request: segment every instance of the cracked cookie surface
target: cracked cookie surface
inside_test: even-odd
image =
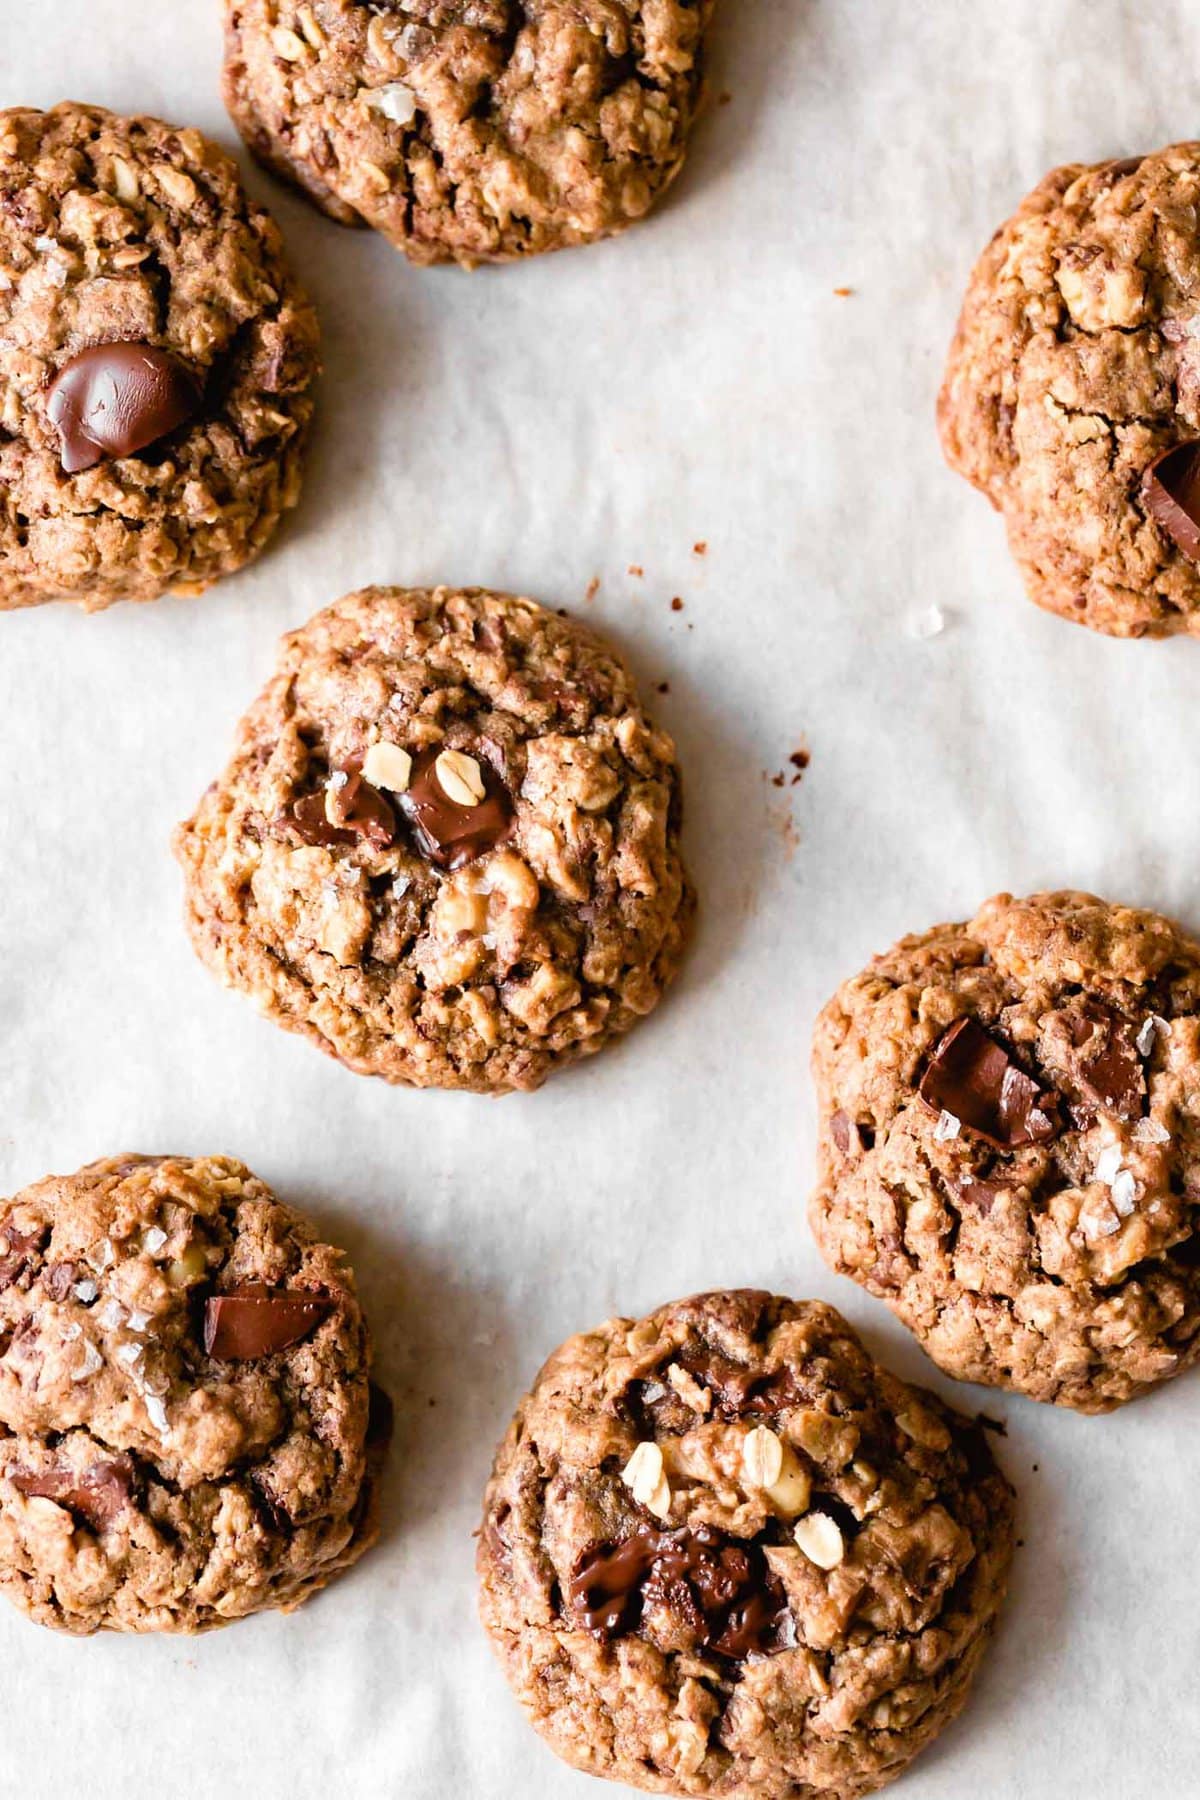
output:
[[[973,273],[938,407],[943,445],[950,464],[988,496],[1001,513],[1032,599],[1068,619],[1123,638],[1200,632],[1200,568],[1158,523],[1142,487],[1147,469],[1164,452],[1200,437],[1200,144],[1187,143],[1129,162],[1066,166],[1049,174],[994,237]]]
[[[266,1014],[356,1070],[398,1083],[497,1092],[538,1086],[553,1068],[598,1050],[655,1008],[682,957],[694,900],[679,854],[680,780],[672,741],[644,718],[628,668],[588,630],[525,599],[478,590],[371,588],[346,597],[284,640],[276,675],[243,721],[233,761],[177,835],[176,850],[186,874],[188,928],[200,957],[229,985],[249,993]]]
[[[264,547],[284,511],[296,503],[319,350],[315,314],[284,265],[280,236],[272,220],[246,196],[234,161],[194,129],[177,129],[151,118],[120,118],[98,107],[65,104],[47,112],[19,108],[0,112],[0,609],[68,598],[94,610],[121,599],[149,600],[169,591],[195,592],[242,567]],[[145,389],[147,358],[168,372],[175,391]]]
[[[300,186],[335,220],[373,225],[416,263],[504,261],[609,236],[644,216],[683,164],[699,89],[701,45],[714,0],[407,0],[367,5],[355,0],[224,0],[226,28],[225,94],[231,114],[254,154]]]
[[[92,1164],[71,1177],[49,1177],[0,1204],[0,1590],[38,1622],[69,1631],[200,1631],[269,1607],[293,1608],[368,1549],[376,1534],[375,1493],[389,1426],[387,1399],[370,1387],[368,1335],[345,1260],[241,1164],[227,1159],[126,1156]]]
[[[978,1428],[876,1364],[833,1308],[741,1291],[703,1295],[664,1307],[640,1322],[620,1318],[568,1341],[550,1358],[512,1422],[486,1493],[478,1554],[483,1622],[507,1677],[533,1724],[563,1759],[585,1771],[662,1793],[744,1800],[853,1799],[886,1785],[962,1707],[1003,1597],[1012,1544],[1013,1497]]]
[[[1188,1367],[1200,1352],[1200,946],[1158,914],[1111,905],[1086,894],[1067,892],[989,900],[971,923],[947,925],[903,940],[839,990],[817,1021],[813,1060],[820,1112],[820,1176],[810,1209],[811,1227],[828,1262],[892,1306],[946,1373],[1091,1412],[1107,1410]]]

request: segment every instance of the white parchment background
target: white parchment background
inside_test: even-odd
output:
[[[413,272],[381,242],[330,226],[255,171],[323,312],[328,371],[305,505],[259,567],[206,597],[86,617],[59,607],[0,617],[0,1192],[121,1149],[236,1153],[352,1250],[400,1416],[382,1546],[350,1577],[292,1619],[269,1615],[202,1640],[62,1640],[0,1606],[0,1793],[38,1800],[76,1791],[103,1800],[404,1796],[411,1800],[567,1800],[600,1791],[558,1765],[519,1718],[475,1623],[471,1533],[493,1443],[541,1357],[571,1330],[705,1286],[748,1283],[832,1298],[906,1374],[933,1373],[885,1311],[823,1270],[802,1221],[814,1150],[807,1058],[812,1016],[838,981],[905,930],[969,913],[991,891],[1076,883],[1199,921],[1200,644],[1110,644],[1027,606],[987,505],[942,469],[931,417],[939,370],[970,261],[1010,208],[1053,162],[1126,154],[1200,132],[1200,6],[1187,0],[726,0],[713,36],[712,90],[732,97],[703,120],[688,172],[663,213],[619,242],[502,272]],[[590,615],[625,646],[682,745],[703,926],[684,982],[626,1047],[526,1099],[398,1093],[346,1074],[212,984],[185,946],[168,833],[225,761],[236,719],[267,676],[277,635],[357,584],[441,581],[507,586]],[[912,1800],[1196,1795],[1200,1592],[1195,1545],[1200,1376],[1108,1420],[1086,1421],[964,1389],[958,1400],[1006,1417],[1024,1539],[1004,1629],[967,1715],[906,1779]],[[0,104],[83,98],[233,135],[219,103],[216,0],[0,0]],[[813,761],[803,785],[780,793],[767,780],[805,740]],[[950,627],[931,643],[906,635],[906,621],[936,600]]]

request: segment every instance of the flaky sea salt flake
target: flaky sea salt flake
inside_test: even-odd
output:
[[[1121,1172],[1122,1156],[1120,1146],[1111,1143],[1101,1151],[1096,1161],[1093,1179],[1098,1182],[1111,1187],[1114,1181]]]
[[[84,1341],[82,1358],[72,1375],[72,1381],[77,1384],[88,1379],[103,1366],[103,1359],[96,1347],[89,1341]]]
[[[1133,1212],[1136,1200],[1137,1186],[1133,1175],[1128,1169],[1121,1169],[1112,1181],[1111,1190],[1113,1205],[1119,1217],[1126,1218]]]
[[[142,1238],[142,1248],[150,1255],[156,1255],[167,1243],[167,1233],[159,1227],[155,1226],[145,1231]]]
[[[933,1134],[935,1142],[944,1142],[958,1138],[961,1129],[960,1120],[950,1112],[943,1110],[940,1115]]]
[[[910,615],[907,625],[908,634],[918,640],[925,641],[939,636],[946,628],[946,616],[942,608],[935,603],[918,612]]]
[[[74,1284],[73,1291],[76,1298],[85,1305],[92,1303],[96,1299],[99,1290],[95,1282],[88,1278],[84,1278]]]
[[[1146,1144],[1164,1144],[1170,1142],[1171,1135],[1159,1121],[1150,1117],[1138,1121],[1133,1130],[1132,1136],[1135,1141]]]
[[[381,113],[392,122],[403,125],[410,123],[417,113],[417,101],[412,89],[402,82],[394,82],[374,91],[368,102],[371,108]]]
[[[166,1410],[163,1400],[157,1395],[148,1392],[143,1395],[143,1402],[148,1417],[155,1430],[163,1437],[168,1436],[169,1428]]]

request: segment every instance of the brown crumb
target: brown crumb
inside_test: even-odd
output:
[[[777,773],[771,777],[771,784],[777,788],[782,788],[785,784],[786,777],[781,773]]]
[[[795,786],[801,783],[805,772],[810,765],[811,757],[809,752],[806,748],[802,747],[789,756],[789,763],[796,772],[792,776],[791,784]]]
[[[670,606],[672,611],[682,611],[684,607],[684,602],[681,597],[676,596],[671,599]]]
[[[708,544],[706,540],[702,540],[696,542],[693,546],[693,554],[702,557],[707,555],[708,551]]]
[[[588,584],[585,594],[585,602],[589,603],[594,600],[601,587],[601,582],[599,576],[594,576]]]
[[[628,568],[628,574],[633,577],[642,578],[644,575],[644,569],[641,565],[631,564]]]
[[[855,291],[852,287],[845,286],[834,288],[833,292],[836,297],[852,297]]]
[[[729,90],[724,90],[719,94],[717,102],[718,106],[725,106],[731,103],[733,96]]]
[[[561,607],[557,609],[557,616],[564,618],[569,617],[568,609]]]
[[[658,683],[655,691],[661,695],[665,695],[670,693],[670,686],[669,682],[664,680]]]

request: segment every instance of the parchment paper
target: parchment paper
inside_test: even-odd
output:
[[[706,1286],[749,1283],[833,1299],[900,1370],[950,1391],[884,1309],[824,1271],[802,1221],[815,1129],[806,1062],[812,1017],[836,984],[905,930],[968,914],[995,889],[1077,884],[1199,921],[1200,644],[1111,644],[1028,606],[987,505],[942,469],[931,417],[939,371],[971,260],[1021,195],[1056,161],[1130,153],[1200,132],[1200,8],[1191,0],[726,0],[713,36],[712,96],[688,172],[663,213],[619,242],[501,272],[413,272],[379,240],[341,232],[254,171],[323,310],[328,371],[305,505],[258,568],[203,598],[87,616],[56,607],[0,617],[0,1192],[120,1149],[237,1153],[352,1251],[400,1416],[381,1549],[291,1620],[272,1614],[200,1640],[60,1639],[0,1606],[0,1792],[23,1800],[337,1796],[557,1800],[598,1792],[544,1750],[510,1700],[475,1621],[472,1530],[493,1444],[544,1355],[569,1331]],[[394,1091],[347,1074],[215,987],[186,947],[168,832],[226,760],[236,719],[267,676],[277,635],[355,585],[441,580],[506,586],[586,613],[624,645],[682,746],[703,926],[681,988],[627,1046],[527,1097],[499,1101]],[[1169,1798],[1197,1793],[1199,1377],[1103,1421],[1086,1421],[970,1389],[954,1397],[1009,1421],[1004,1460],[1024,1500],[1013,1601],[968,1713],[904,1782],[905,1800]],[[0,104],[82,98],[198,125],[233,143],[219,100],[216,0],[0,0]],[[813,760],[800,786],[771,785],[804,744]],[[948,628],[927,640],[910,628],[936,602]]]

